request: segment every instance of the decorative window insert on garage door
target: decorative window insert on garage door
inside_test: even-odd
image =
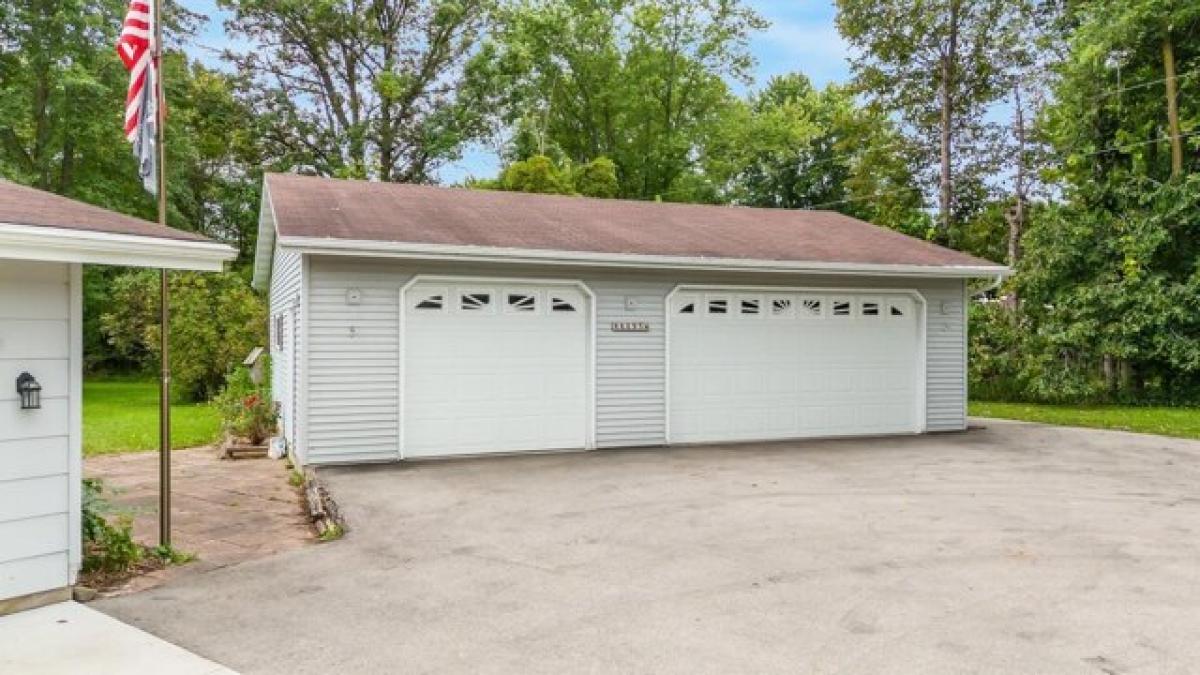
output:
[[[488,279],[461,277],[416,277],[401,291],[400,455],[405,458],[584,448],[593,447],[594,359],[592,293],[581,282],[572,280]]]
[[[924,301],[916,291],[845,289],[796,289],[680,286],[670,295],[667,310],[668,436],[671,443],[727,442],[879,434],[918,433],[924,429]]]

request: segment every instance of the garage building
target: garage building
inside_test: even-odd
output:
[[[934,432],[965,428],[967,279],[1003,277],[1008,268],[831,212],[637,202],[340,180],[273,174],[265,178],[254,283],[270,292],[273,386],[290,452],[302,463],[341,463],[496,453]]]

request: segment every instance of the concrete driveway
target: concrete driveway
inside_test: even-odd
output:
[[[942,436],[515,457],[324,471],[353,528],[346,539],[206,573],[159,589],[96,603],[104,611],[240,671],[291,673],[374,672],[596,673],[903,672],[1184,673],[1200,668],[1200,443],[1159,437],[987,421],[988,429]]]

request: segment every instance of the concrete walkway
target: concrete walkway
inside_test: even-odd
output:
[[[185,565],[168,567],[133,579],[116,592],[132,592],[156,586],[166,581],[302,547],[314,542],[314,533],[305,514],[299,489],[289,485],[287,468],[282,460],[260,459],[219,460],[215,449],[203,447],[172,452],[173,516],[173,545],[177,550],[197,556],[195,560]],[[133,515],[135,539],[151,546],[158,540],[158,455],[155,451],[93,457],[85,459],[85,475],[103,479],[107,499],[118,511]]]
[[[234,675],[234,671],[153,636],[141,630],[74,602],[67,602],[0,617],[0,673],[30,675]]]
[[[935,436],[581,453],[343,468],[322,472],[351,525],[347,538],[221,569],[144,593],[100,601],[95,607],[249,673],[721,673],[1045,673],[1082,675],[1198,672],[1200,664],[1200,442],[1135,434],[988,421],[986,430]]]

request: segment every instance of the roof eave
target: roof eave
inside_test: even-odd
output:
[[[252,287],[259,290],[265,290],[269,287],[272,273],[273,254],[275,245],[276,231],[274,214],[267,177],[264,175],[257,232],[253,275],[251,283]]]
[[[230,246],[216,242],[165,238],[74,229],[5,223],[0,223],[0,258],[39,261],[115,265],[201,271],[222,271],[225,262],[236,258],[236,252]]]
[[[734,258],[717,258],[635,254],[626,254],[413,243],[279,235],[277,241],[279,247],[299,253],[462,262],[555,265],[656,269],[727,271],[748,271],[778,273],[813,273],[837,275],[961,278],[1006,277],[1012,274],[1011,268],[998,265],[920,265],[807,261],[784,261]]]

